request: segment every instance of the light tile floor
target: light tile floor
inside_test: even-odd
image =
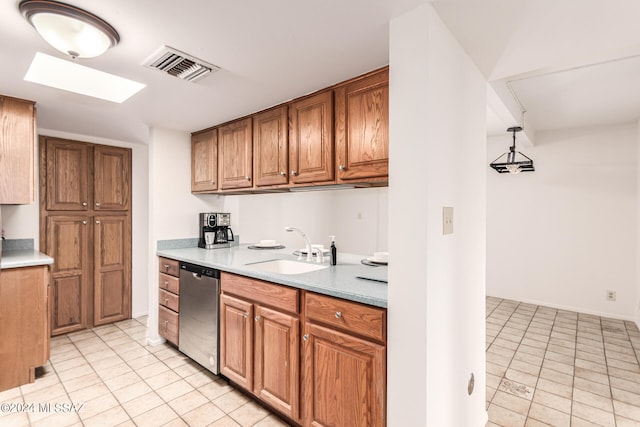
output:
[[[52,338],[50,362],[44,367],[45,374],[34,383],[0,393],[0,427],[126,426],[233,426],[280,427],[288,425],[168,345],[150,347],[145,344],[146,321],[145,317]],[[587,426],[640,426],[640,332],[634,323],[487,297],[486,302],[487,393],[488,427]]]
[[[487,405],[489,417],[488,426],[520,427],[552,426],[556,427],[609,426],[640,426],[640,332],[633,322],[618,320],[494,298],[486,297]]]
[[[145,344],[146,321],[145,317],[52,338],[50,360],[44,368],[45,374],[33,383],[0,393],[0,427],[40,426],[47,427],[80,426],[194,426],[230,427],[235,426],[280,427],[287,425],[274,415],[195,363],[167,344],[152,347]]]

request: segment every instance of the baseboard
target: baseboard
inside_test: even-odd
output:
[[[152,346],[156,346],[162,344],[166,341],[165,339],[159,336],[154,338],[150,337],[147,337],[147,345]]]

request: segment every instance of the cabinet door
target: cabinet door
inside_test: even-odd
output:
[[[389,100],[388,69],[382,71],[339,87],[335,89],[336,115],[336,131],[337,175],[338,181],[359,180],[369,178],[387,177],[389,156],[388,141]]]
[[[299,351],[299,320],[295,317],[260,306],[255,307],[254,393],[261,399],[292,419],[297,419],[298,415],[299,377],[298,357]]]
[[[85,216],[48,216],[46,220],[47,235],[46,253],[55,259],[51,267],[51,296],[50,303],[51,325],[51,334],[56,335],[86,328],[87,324],[88,308],[86,303],[92,282],[89,270],[89,261],[88,256],[90,232],[89,218]]]
[[[357,426],[385,426],[386,352],[384,347],[337,331],[306,322],[304,327],[303,348],[303,371],[304,425],[344,427]]]
[[[253,383],[253,305],[248,302],[222,294],[220,301],[220,372],[232,381],[247,390],[251,391]]]
[[[290,180],[293,184],[330,181],[334,180],[333,99],[333,92],[329,90],[289,104],[289,112],[290,130],[289,134],[290,154]]]
[[[31,204],[35,199],[36,172],[35,111],[33,102],[8,97],[0,96],[0,204]]]
[[[46,266],[33,266],[2,270],[2,282],[0,286],[0,312],[2,316],[0,323],[0,385],[0,391],[16,387],[34,381],[34,368],[46,364],[48,357],[48,349],[49,345],[47,325],[47,305]]]
[[[254,174],[256,186],[264,186],[288,184],[288,127],[287,106],[282,106],[277,108],[255,115],[253,119],[253,144]]]
[[[217,129],[192,135],[191,142],[191,191],[195,193],[198,192],[207,192],[217,190]]]
[[[48,138],[43,141],[46,145],[46,209],[58,211],[80,211],[89,209],[89,201],[88,184],[89,180],[88,167],[88,151],[90,147],[86,144]]]
[[[252,122],[251,117],[222,126],[218,128],[219,160],[219,184],[221,189],[235,189],[252,187],[252,159],[253,155],[252,148]]]
[[[96,145],[94,148],[94,205],[93,209],[97,211],[125,211],[129,209],[131,184],[130,180],[131,160],[131,150],[123,148]]]
[[[100,325],[130,318],[131,296],[131,261],[130,221],[128,215],[108,216],[102,215],[93,218],[94,226],[94,325]]]

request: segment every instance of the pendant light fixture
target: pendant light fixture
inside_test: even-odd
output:
[[[515,150],[516,138],[516,133],[522,131],[522,127],[518,126],[508,128],[507,131],[513,133],[513,144],[509,148],[509,152],[501,155],[489,165],[499,173],[506,173],[517,174],[521,172],[533,172],[534,170],[533,160],[520,152]]]
[[[118,43],[120,39],[116,30],[104,20],[84,10],[71,5],[51,0],[24,0],[19,3],[19,10],[23,15],[38,32],[44,40],[56,49],[74,58],[91,58],[99,56]]]

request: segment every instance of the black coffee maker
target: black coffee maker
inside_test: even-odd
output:
[[[225,248],[230,247],[230,242],[234,240],[233,232],[230,227],[230,213],[200,213],[199,216],[200,235],[198,245],[198,247],[206,249]]]

